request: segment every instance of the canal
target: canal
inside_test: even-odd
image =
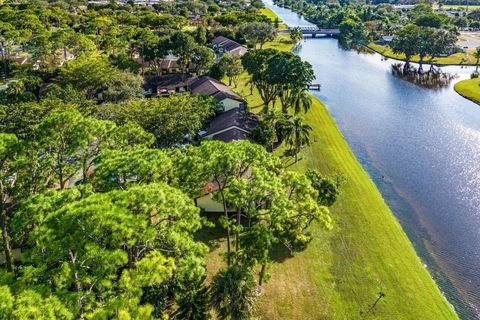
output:
[[[314,67],[317,82],[322,84],[321,92],[312,92],[326,105],[356,156],[378,187],[415,247],[417,252],[444,293],[463,319],[477,319],[480,312],[480,107],[458,95],[453,89],[454,83],[469,76],[473,69],[455,66],[440,68],[444,72],[456,78],[440,88],[428,89],[395,76],[391,67],[399,61],[387,60],[377,54],[343,50],[333,38],[306,38],[295,52]],[[294,12],[274,5],[270,0],[266,0],[266,6],[275,11],[285,23],[291,26],[306,26],[311,25]]]

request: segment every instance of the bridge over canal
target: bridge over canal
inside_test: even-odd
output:
[[[305,35],[311,35],[312,37],[316,37],[317,35],[332,36],[339,36],[340,34],[340,30],[338,29],[325,29],[319,28],[315,26],[307,27],[309,26],[301,26],[303,27],[298,27],[304,36]],[[294,28],[290,28],[291,31]]]

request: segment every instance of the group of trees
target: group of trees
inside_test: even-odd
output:
[[[241,26],[239,31],[242,35],[247,41],[253,49],[256,49],[258,45],[261,50],[264,44],[268,41],[273,41],[276,35],[276,30],[274,26],[269,22],[252,22]]]
[[[159,4],[152,7],[128,4],[122,5],[111,3],[103,5],[90,4],[87,11],[74,5],[70,7],[54,2],[44,6],[32,1],[21,5],[13,3],[1,4],[0,9],[0,71],[8,80],[8,89],[0,92],[0,103],[9,103],[28,101],[38,101],[47,87],[54,85],[70,92],[77,91],[88,99],[94,99],[100,102],[118,102],[143,96],[142,76],[161,76],[161,63],[170,53],[178,57],[177,63],[184,72],[194,66],[196,73],[207,72],[214,62],[214,54],[209,47],[209,41],[218,35],[224,35],[254,48],[274,38],[277,31],[266,17],[258,12],[258,6],[253,5],[247,6],[241,1],[230,0],[219,5],[212,1],[201,2],[179,1],[174,4]],[[226,74],[234,83],[241,72],[240,63],[233,59],[231,68],[225,68],[225,61],[220,75]],[[191,30],[182,29],[189,19],[198,19],[202,24]],[[228,23],[223,25],[219,22],[224,14],[233,15],[238,23]]]
[[[273,49],[260,50],[250,51],[242,57],[242,63],[245,69],[251,75],[251,84],[257,88],[267,111],[270,104],[272,104],[274,109],[277,98],[280,101],[282,112],[286,113],[290,109],[295,109],[298,113],[302,107],[308,111],[309,105],[303,98],[308,87],[315,77],[313,71],[312,66],[307,62],[302,61],[301,58],[290,52],[283,52]]]
[[[261,49],[277,32],[257,10],[262,5],[254,0],[248,8],[243,1],[179,1],[158,3],[152,7],[111,3],[104,5],[89,4],[86,11],[70,0],[65,2],[9,4],[0,5],[1,70],[9,80],[7,89],[0,93],[0,240],[2,264],[0,272],[0,319],[166,319],[209,319],[213,308],[218,319],[245,319],[253,314],[255,299],[268,276],[269,267],[280,248],[291,254],[306,247],[312,239],[309,226],[317,224],[326,231],[332,227],[327,207],[332,205],[338,195],[338,183],[313,171],[304,174],[287,171],[279,159],[260,146],[245,142],[227,143],[212,141],[186,146],[217,111],[216,101],[208,97],[183,95],[143,99],[143,75],[159,75],[161,62],[169,53],[175,54],[182,69],[193,63],[199,71],[209,69],[214,57],[207,44],[215,35],[231,32],[254,49],[243,59],[225,54],[217,64],[219,77],[226,75],[235,86],[244,68],[252,77],[252,85],[262,92],[266,108],[259,134],[267,146],[284,139],[296,157],[301,147],[309,143],[311,129],[298,114],[309,109],[311,101],[305,89],[313,78],[312,68],[293,54]],[[226,239],[225,266],[207,284],[205,256],[209,248],[197,235],[216,225]],[[225,209],[219,219],[205,219],[195,200],[207,193]],[[208,23],[186,32],[182,25],[193,16]],[[23,53],[31,62],[21,65],[12,61]],[[229,19],[237,19],[234,28],[222,29]],[[281,113],[274,110],[277,99],[281,105]]]
[[[218,109],[217,103],[212,98],[203,96],[175,95],[162,98],[140,99],[132,99],[119,103],[109,103],[98,105],[90,100],[86,100],[81,97],[77,100],[73,97],[67,101],[63,101],[57,97],[52,97],[50,95],[38,102],[23,102],[6,105],[0,105],[0,132],[13,133],[22,138],[28,137],[36,134],[35,129],[46,115],[55,111],[74,110],[99,120],[109,120],[118,125],[124,125],[130,123],[134,123],[142,129],[153,135],[153,144],[158,147],[169,147],[193,140],[200,129],[204,128],[206,124]]]
[[[364,46],[371,42],[378,41],[381,35],[393,34],[402,28],[406,28],[410,23],[420,27],[444,30],[439,31],[420,29],[423,33],[430,33],[427,38],[435,38],[434,43],[427,46],[431,47],[444,46],[439,49],[430,50],[435,54],[449,52],[452,40],[459,29],[469,27],[480,28],[480,13],[475,11],[462,15],[450,17],[442,12],[434,12],[431,5],[424,3],[419,3],[411,10],[404,12],[394,9],[391,4],[385,3],[366,4],[348,1],[342,1],[330,3],[325,3],[312,0],[293,1],[289,0],[276,0],[277,4],[286,6],[302,14],[311,22],[321,27],[332,28],[339,28],[341,32],[340,41],[344,46],[351,47]]]
[[[303,119],[300,114],[309,110],[312,103],[308,88],[315,77],[311,65],[307,62],[302,61],[299,57],[290,52],[283,52],[272,49],[250,51],[242,57],[242,64],[250,76],[251,91],[256,88],[264,104],[262,124],[254,132],[254,136],[266,146],[273,148],[274,144],[284,141],[290,146],[290,150],[295,156],[295,162],[301,147],[310,143],[310,133],[312,129]],[[280,113],[276,108],[276,101],[280,102]]]
[[[237,87],[239,79],[244,70],[241,59],[240,55],[223,54],[219,61],[210,69],[210,73],[209,75],[216,79],[221,80],[225,77],[227,77],[229,86],[233,85]]]
[[[2,233],[1,247],[6,261],[4,271],[0,271],[0,313],[4,319],[51,318],[130,318],[153,319],[168,315],[180,319],[208,319],[210,307],[215,307],[220,318],[246,318],[252,314],[255,291],[266,279],[274,248],[281,245],[292,252],[307,245],[312,238],[308,227],[315,222],[329,230],[331,224],[326,205],[332,204],[330,191],[337,195],[339,190],[324,188],[329,179],[285,171],[279,160],[260,146],[248,142],[226,143],[213,141],[177,150],[153,148],[156,136],[143,130],[137,119],[126,116],[120,121],[124,125],[83,115],[79,110],[72,107],[47,112],[37,124],[24,130],[27,134],[0,133],[0,225]],[[225,257],[227,266],[216,275],[209,291],[204,282],[206,245],[196,240],[195,234],[211,224],[202,217],[193,199],[204,194],[209,187],[213,198],[223,205],[224,213],[218,222],[225,231],[227,242]],[[21,257],[15,256],[13,248],[23,248]],[[257,270],[259,274],[258,282],[252,279]]]
[[[26,94],[16,100],[37,100],[42,85],[51,83],[64,84],[61,80],[56,78],[57,69],[64,64],[64,71],[90,71],[89,75],[97,74],[97,78],[83,78],[81,73],[77,78],[90,86],[98,84],[105,88],[89,88],[88,97],[93,91],[112,90],[132,81],[133,96],[138,95],[139,82],[137,73],[159,75],[161,61],[170,53],[179,57],[178,62],[183,69],[190,63],[197,67],[197,72],[207,71],[213,62],[214,54],[208,47],[208,41],[225,30],[213,18],[236,7],[239,9],[238,14],[243,14],[247,7],[242,1],[230,0],[219,6],[214,1],[202,3],[183,1],[151,7],[145,6],[120,5],[113,3],[102,5],[89,5],[89,10],[83,10],[76,6],[69,7],[61,3],[53,2],[47,5],[31,2],[20,5],[15,3],[1,4],[0,9],[0,71],[4,78],[15,78],[10,87],[10,93],[21,92]],[[251,6],[247,11],[252,18],[244,21],[245,34],[250,42],[261,44],[271,37],[271,31],[252,32],[256,23],[266,20],[263,15],[258,14],[258,9]],[[205,23],[192,31],[181,30],[188,20],[181,13],[185,8],[189,19],[198,16]],[[8,102],[12,100],[13,94],[2,94],[2,98]],[[68,60],[79,57],[83,64]],[[233,37],[245,41],[243,35]],[[121,88],[128,91],[128,85]]]
[[[442,54],[451,52],[454,50],[457,39],[457,33],[453,31],[448,31],[443,29],[421,26],[414,24],[410,24],[396,31],[390,46],[395,53],[404,53],[406,62],[404,66],[405,70],[407,70],[412,56],[417,55],[419,56],[420,72],[425,58],[428,57],[432,60]]]
[[[327,209],[318,197],[320,189],[308,176],[283,170],[278,158],[270,156],[262,147],[245,142],[227,144],[216,142],[209,142],[187,150],[187,157],[179,165],[182,173],[180,182],[188,182],[188,188],[193,196],[203,194],[202,186],[209,185],[214,192],[214,198],[223,205],[223,215],[219,221],[226,233],[226,247],[225,258],[228,266],[219,272],[212,284],[213,303],[221,319],[229,315],[234,319],[248,318],[252,311],[252,302],[255,295],[254,274],[258,270],[258,285],[259,289],[267,278],[268,265],[272,262],[274,248],[284,247],[291,253],[307,244],[312,237],[308,230],[310,225],[316,221],[325,229],[329,229],[331,224]]]

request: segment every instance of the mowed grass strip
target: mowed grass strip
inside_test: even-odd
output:
[[[476,79],[471,79],[463,80],[455,84],[454,88],[456,92],[463,96],[464,97],[477,103],[478,104],[480,104],[480,78],[474,78]]]
[[[266,16],[271,22],[275,22],[277,18],[279,23],[284,21],[279,17],[278,17],[274,11],[269,8],[261,8],[260,11],[260,13]]]
[[[356,159],[326,108],[318,99],[314,98],[312,109],[304,116],[313,129],[312,133],[315,143],[301,151],[303,159],[288,168],[302,172],[309,168],[314,168],[327,175],[343,174],[347,180],[341,190],[341,195],[330,211],[335,225],[332,231],[326,232],[314,225],[311,231],[315,238],[305,251],[297,253],[292,257],[279,256],[270,268],[271,279],[267,282],[257,304],[257,316],[262,319],[362,319],[365,313],[376,300],[380,291],[387,294],[364,319],[459,319],[456,315],[417,256],[410,242],[371,179]],[[262,102],[256,89],[250,94],[249,76],[243,73],[237,87],[232,88],[247,100],[252,112],[262,111]],[[225,264],[220,254],[224,251],[225,240],[221,238],[211,242],[213,250],[207,259],[210,276]],[[292,47],[286,35],[280,35],[275,42],[269,43],[264,47],[290,51]],[[276,153],[281,154],[284,149],[280,148]]]

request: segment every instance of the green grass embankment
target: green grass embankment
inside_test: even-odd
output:
[[[476,79],[471,79],[463,80],[455,84],[454,88],[456,92],[463,96],[464,97],[475,102],[480,105],[480,78],[474,78]]]
[[[473,54],[473,49],[468,49],[467,53],[463,52],[459,52],[446,57],[439,57],[432,60],[428,58],[424,59],[424,64],[447,65],[473,65],[476,63],[476,59]],[[405,54],[396,54],[387,46],[372,43],[367,46],[370,49],[388,58],[399,60],[405,60]],[[419,57],[414,55],[411,59],[411,62],[419,62]]]
[[[326,108],[319,99],[314,98],[311,110],[304,116],[313,129],[312,133],[315,143],[301,151],[302,160],[291,166],[291,170],[305,171],[309,167],[328,175],[343,174],[347,180],[341,190],[341,195],[330,211],[335,225],[332,231],[326,232],[315,226],[311,230],[315,238],[306,250],[275,262],[270,269],[271,278],[266,284],[257,304],[257,315],[262,319],[362,319],[361,312],[367,311],[377,298],[379,290],[387,294],[376,306],[373,314],[369,314],[365,319],[420,319],[425,320],[458,319],[416,254],[406,235],[386,204],[375,185],[356,159]],[[246,98],[252,111],[259,113],[262,109],[261,99],[256,89],[251,96],[247,74],[242,74],[238,85],[234,90]],[[225,264],[217,248],[225,246],[225,239],[218,239],[211,243],[213,249],[208,258],[208,269],[211,275]],[[287,45],[283,36],[265,46],[289,51],[293,45]]]
[[[283,20],[276,15],[274,11],[269,8],[261,8],[260,11],[260,13],[266,16],[271,22],[275,22],[278,18],[278,22],[283,22]]]

